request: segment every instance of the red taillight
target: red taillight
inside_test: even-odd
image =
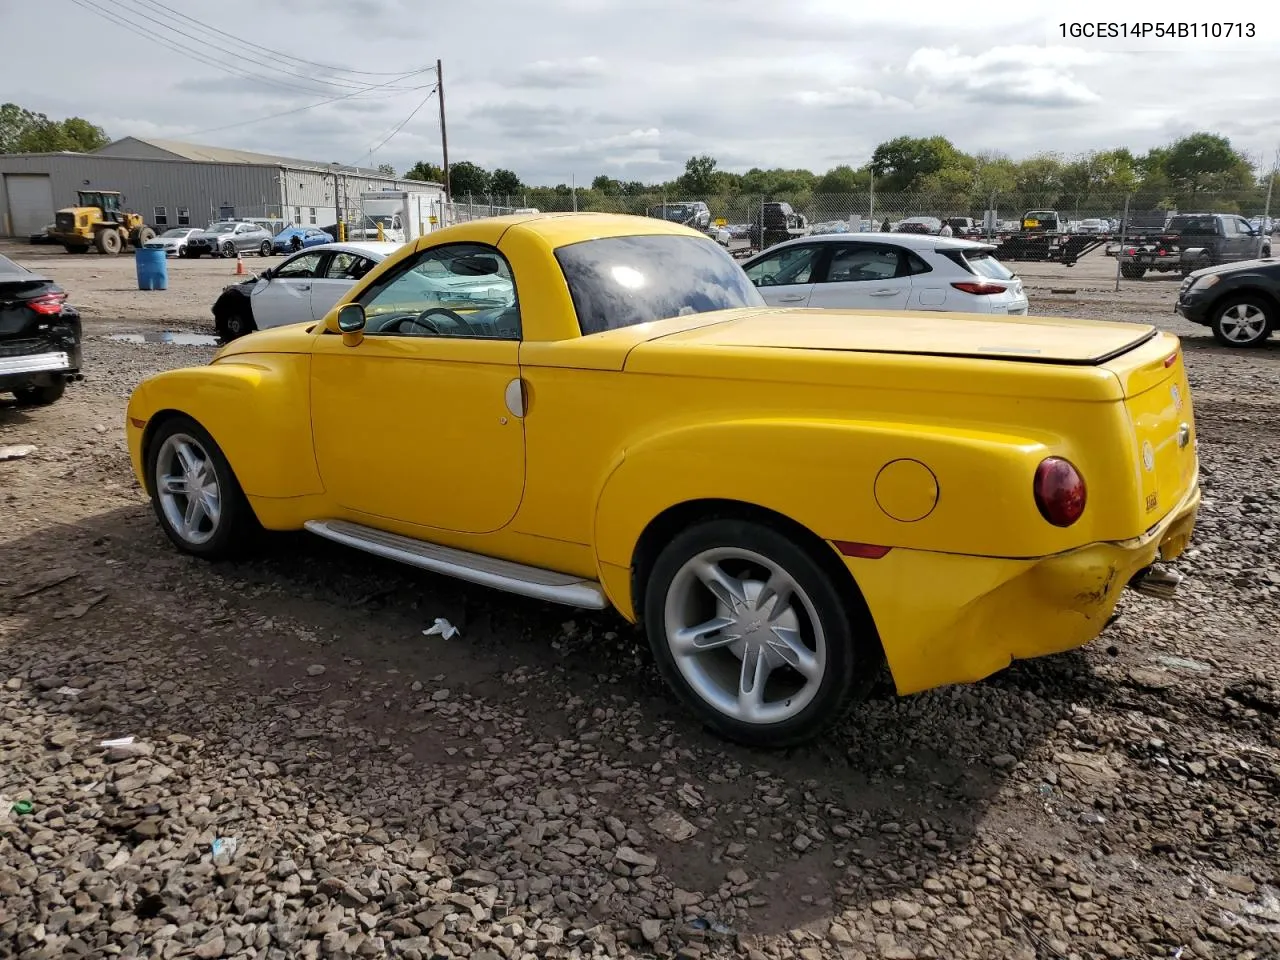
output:
[[[62,312],[62,305],[66,298],[66,294],[58,293],[48,293],[26,301],[26,305],[37,314],[46,315],[56,315]]]
[[[889,553],[892,547],[857,542],[841,541],[832,541],[842,555],[849,557],[867,559],[880,559]]]
[[[979,282],[955,282],[950,285],[959,291],[975,295],[993,295],[1006,292],[1006,287],[999,284]]]
[[[1082,476],[1071,462],[1063,458],[1051,457],[1041,462],[1036,471],[1033,486],[1035,501],[1040,512],[1047,521],[1056,526],[1067,527],[1075,523],[1084,511],[1086,503],[1086,486]]]
[[[1136,256],[1136,248],[1129,248],[1126,252],[1126,256]]]

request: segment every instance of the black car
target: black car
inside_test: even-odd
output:
[[[1280,323],[1280,261],[1267,258],[1217,266],[1195,271],[1184,278],[1174,310],[1190,321],[1210,327],[1219,342],[1232,348],[1262,345]]]
[[[20,405],[48,405],[61,398],[68,380],[79,379],[82,356],[80,315],[66,300],[67,294],[52,281],[0,255],[0,393],[12,392]]]

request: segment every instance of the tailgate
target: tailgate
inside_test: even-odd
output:
[[[1136,469],[1142,499],[1141,510],[1145,519],[1144,528],[1150,528],[1180,503],[1197,482],[1198,463],[1192,402],[1180,345],[1175,336],[1162,334],[1138,348],[1105,364],[1119,378],[1124,389],[1126,409],[1132,431]]]

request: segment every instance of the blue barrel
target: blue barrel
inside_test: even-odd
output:
[[[138,289],[143,290],[167,290],[167,262],[165,250],[161,248],[138,248],[136,252],[136,266]]]

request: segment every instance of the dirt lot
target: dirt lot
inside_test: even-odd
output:
[[[1228,351],[1169,313],[1177,278],[1126,282],[1114,293],[1114,261],[1094,256],[1072,269],[1019,265],[1037,313],[1149,321],[1183,334],[1197,405],[1206,499],[1181,598],[1169,604],[1134,596],[1121,619],[1086,650],[1015,666],[982,684],[869,702],[820,745],[775,755],[730,748],[699,731],[666,695],[633,631],[612,615],[578,615],[411,571],[301,535],[276,538],[256,561],[214,566],[183,558],[166,543],[130,473],[121,430],[125,399],[139,378],[163,368],[207,362],[213,349],[103,339],[120,332],[211,331],[209,305],[234,268],[227,261],[171,262],[169,292],[137,292],[131,262],[11,246],[1,251],[60,280],[86,316],[86,379],[52,408],[20,411],[0,400],[0,444],[35,443],[35,454],[0,465],[0,794],[34,806],[0,821],[0,957],[512,957],[613,955],[890,958],[1280,957],[1280,339],[1257,351]],[[133,734],[139,756],[109,757],[98,742]],[[451,641],[422,635],[438,616],[462,627]]]

